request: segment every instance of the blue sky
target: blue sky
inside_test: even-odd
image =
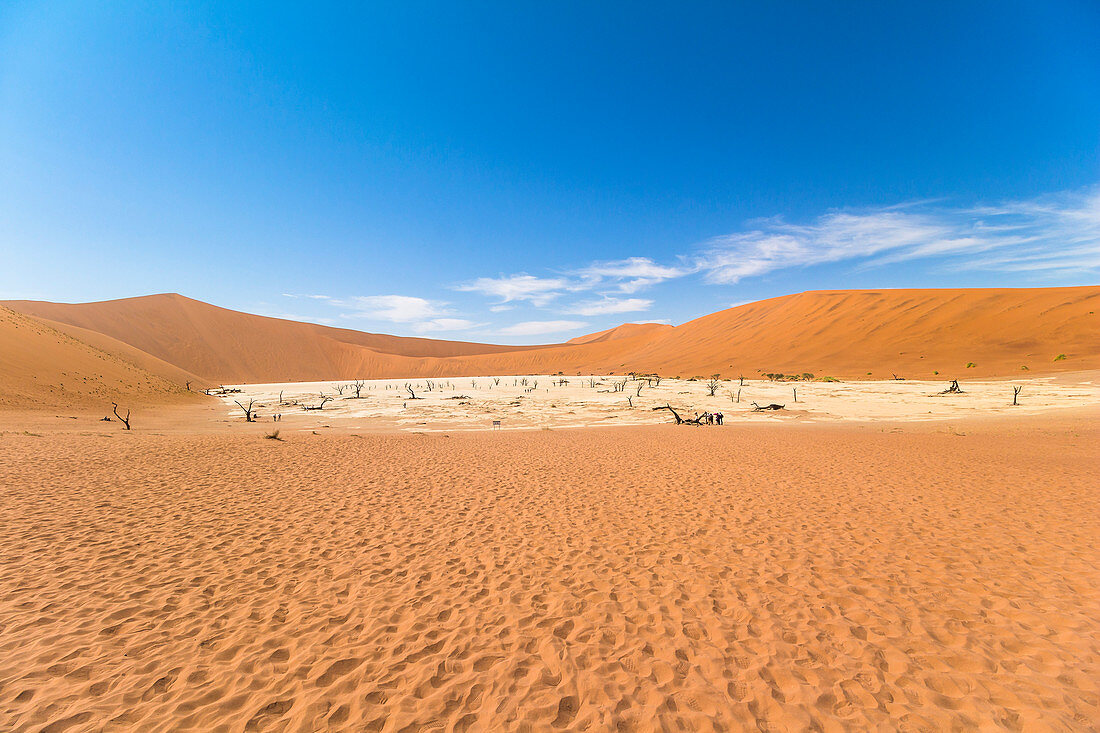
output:
[[[556,341],[630,321],[682,322],[738,303],[810,289],[1081,285],[1100,279],[1100,6],[1086,2],[734,3],[707,4],[581,3],[352,3],[311,8],[304,4],[7,2],[0,6],[0,297],[82,301],[172,291],[240,310],[396,334],[523,343]]]

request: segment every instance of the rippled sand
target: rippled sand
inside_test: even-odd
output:
[[[1100,721],[1100,518],[1097,422],[1083,419],[965,426],[641,428],[413,435],[291,434],[283,442],[245,434],[130,434],[101,430],[0,434],[0,730],[665,730],[941,729],[978,727],[1090,729]]]

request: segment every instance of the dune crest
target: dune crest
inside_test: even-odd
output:
[[[656,372],[666,376],[793,374],[861,378],[998,377],[1100,369],[1100,286],[1066,288],[843,291],[813,291],[755,302],[705,316],[675,327],[659,324],[630,324],[576,338],[564,344],[512,346],[389,336],[246,314],[172,294],[79,304],[11,300],[5,304],[13,310],[87,333],[93,332],[143,353],[159,364],[167,364],[212,383],[260,383],[355,378],[439,377],[492,374]]]

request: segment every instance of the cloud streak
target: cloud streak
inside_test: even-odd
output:
[[[920,259],[939,259],[944,270],[1025,271],[1029,269],[1053,269],[1082,272],[1095,271],[1100,265],[1100,188],[1081,192],[1067,192],[1038,199],[967,208],[949,208],[926,203],[869,210],[831,212],[808,224],[791,224],[777,218],[754,222],[754,229],[709,240],[694,261],[708,283],[729,284],[782,269],[848,261],[867,268]]]
[[[544,306],[560,295],[561,291],[571,288],[571,284],[565,278],[539,278],[523,273],[494,278],[484,277],[457,285],[455,289],[462,292],[476,292],[487,296],[499,298],[503,304],[515,301],[528,301],[537,306]]]
[[[445,303],[412,296],[394,295],[375,295],[373,296],[358,296],[343,300],[331,300],[332,304],[352,309],[343,317],[354,318],[361,318],[399,323],[424,322],[442,316],[450,315],[451,311]]]
[[[928,200],[874,208],[835,210],[804,223],[791,223],[780,217],[752,220],[744,230],[708,240],[689,253],[672,257],[673,264],[662,264],[644,256],[597,262],[547,279],[525,274],[478,279],[457,289],[499,297],[503,305],[523,300],[539,308],[555,306],[560,313],[591,316],[646,310],[653,301],[639,298],[620,298],[668,281],[699,275],[706,284],[729,285],[778,271],[834,263],[849,263],[854,269],[867,269],[920,260],[930,261],[930,271],[1035,272],[1037,276],[1065,274],[1100,274],[1100,187],[972,207],[950,207],[941,200]],[[568,293],[596,293],[602,297],[558,306]]]
[[[631,298],[617,298],[605,297],[600,299],[580,302],[564,309],[562,312],[584,316],[594,316],[644,311],[649,309],[653,303],[651,299]]]
[[[497,334],[508,336],[529,336],[559,333],[577,329],[587,326],[586,322],[566,320],[549,320],[545,321],[531,321],[521,322],[498,330]]]

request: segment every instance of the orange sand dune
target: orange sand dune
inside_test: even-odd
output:
[[[38,407],[110,409],[110,402],[152,404],[197,402],[201,397],[186,392],[185,383],[198,378],[133,347],[101,334],[61,324],[53,324],[0,307],[0,408],[34,408]]]
[[[156,434],[81,425],[99,434],[0,434],[0,730],[444,731],[1089,730],[1100,720],[1100,576],[1097,423],[1011,422],[963,429],[677,428],[384,436],[286,434],[282,442],[262,439],[260,426],[241,426],[239,434]]]
[[[814,291],[753,303],[703,317],[680,326],[659,340],[630,354],[634,364],[651,364],[662,372],[688,374],[776,372],[828,375],[889,378],[893,375],[927,378],[935,371],[956,375],[997,376],[1020,374],[1024,365],[1033,373],[1100,368],[1100,287],[1069,288],[845,291]]]
[[[909,378],[1005,376],[1100,369],[1100,287],[1070,288],[937,290],[815,291],[766,300],[729,309],[666,330],[608,341],[544,347],[517,353],[498,353],[425,362],[415,374],[446,375],[528,373],[596,373],[655,372],[670,376],[705,376],[716,373],[729,377],[773,372],[822,376],[888,378],[895,374]]]
[[[889,378],[893,374],[910,378],[1008,376],[1022,373],[1025,365],[1029,374],[1100,369],[1100,287],[1070,288],[935,290],[815,291],[766,300],[715,313],[674,328],[655,324],[630,324],[557,345],[517,347],[384,336],[244,314],[171,294],[76,305],[22,301],[8,303],[14,310],[100,332],[211,381],[233,383],[331,379],[541,373],[656,372],[671,376],[813,373],[818,376]]]
[[[610,341],[641,336],[652,338],[673,328],[671,325],[654,323],[627,323],[610,329],[570,339],[566,344],[573,345]]]
[[[359,370],[371,372],[386,369],[391,356],[419,358],[520,350],[527,347],[509,347],[373,334],[253,315],[224,309],[173,293],[83,304],[68,304],[33,301],[11,301],[4,303],[13,310],[103,333],[186,370],[218,382],[256,382],[326,378],[354,375]]]

